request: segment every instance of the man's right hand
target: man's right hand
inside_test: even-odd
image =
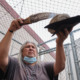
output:
[[[21,18],[19,19],[17,19],[13,20],[10,26],[9,30],[13,32],[14,32],[22,27],[22,26],[19,25],[23,23],[23,19]]]

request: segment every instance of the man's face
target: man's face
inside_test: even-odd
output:
[[[23,49],[22,52],[22,56],[25,57],[25,56],[30,57],[37,57],[37,51],[35,45],[32,43],[27,43]]]

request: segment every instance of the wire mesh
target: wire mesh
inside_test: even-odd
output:
[[[78,61],[77,61],[79,64],[79,70],[80,68],[80,38],[78,39],[77,39],[75,43],[76,43],[76,47],[75,45],[77,51]]]
[[[16,0],[12,1],[14,0],[6,0],[17,13],[23,18],[25,18],[33,14],[44,12],[48,12],[61,13],[66,13],[70,15],[71,16],[79,15],[80,13],[80,11],[79,6],[80,8],[79,1],[78,0],[74,1],[76,0],[63,0],[65,1],[59,0],[60,1],[56,0],[53,1],[51,0],[44,1],[46,0],[42,1],[44,0],[35,0],[37,1],[33,0],[18,0],[20,1]],[[31,24],[30,27],[39,35],[42,40],[43,38],[43,41],[46,41],[50,39],[54,39],[51,37],[51,34],[47,32],[47,29],[44,29],[45,25],[49,24],[50,20],[49,18],[48,20],[44,20],[36,23],[35,24]],[[48,44],[49,47],[53,47],[55,46],[51,46],[51,43]]]
[[[80,7],[79,3],[80,4],[79,0],[63,0],[65,1],[61,0],[46,0],[48,1],[44,0],[35,0],[37,1],[33,0],[6,0],[17,13],[17,14],[21,16],[19,17],[25,18],[33,14],[41,12],[48,12],[63,13],[67,13],[71,16],[79,15],[80,13]],[[14,34],[13,39],[14,39],[16,40],[12,40],[10,51],[10,55],[12,55],[16,56],[17,52],[18,54],[21,46],[21,45],[22,44],[27,41],[27,40],[31,40],[37,44],[39,43],[29,34],[29,33],[24,30],[24,28],[21,29]],[[74,77],[74,80],[77,80],[75,67],[73,67],[72,66],[71,68],[69,59],[70,56],[71,64],[73,66],[76,61],[75,62],[72,54],[73,53],[72,50],[71,46],[67,47],[69,48],[65,48],[66,58],[66,65],[65,70],[60,73],[59,76],[59,80],[73,80]],[[8,13],[5,9],[5,8],[0,5],[0,32],[1,30],[0,35],[0,42],[4,36],[1,32],[6,33],[12,21],[13,19],[14,21],[14,17]],[[48,24],[49,24],[50,19],[42,21],[41,21],[32,25],[31,23],[30,27],[40,36],[40,38],[44,40],[44,42],[49,40],[54,38],[50,36],[52,35],[46,32],[48,31],[44,29],[44,26]],[[80,69],[80,36],[77,37],[79,38],[76,41],[75,39],[76,46],[73,47],[76,48],[77,52],[78,59],[79,67]],[[40,60],[45,61],[55,61],[51,55],[50,56],[48,51],[48,54],[43,54],[45,55],[40,56]],[[50,43],[46,43],[52,48],[54,48],[55,42],[56,41],[52,41]],[[51,51],[56,53],[56,50],[52,49],[54,50]],[[71,69],[72,67],[73,72],[71,72]],[[78,31],[78,33],[79,36],[80,34]],[[76,39],[76,35],[74,35],[75,37]],[[67,50],[69,51],[67,54]],[[76,28],[79,28],[79,24],[78,27]],[[76,29],[75,27],[74,30]],[[53,42],[53,46],[52,43]],[[18,43],[22,43],[20,44]]]

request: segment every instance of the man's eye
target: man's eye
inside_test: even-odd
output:
[[[32,48],[34,48],[33,46]]]
[[[31,46],[27,46],[24,48],[29,48]]]
[[[35,48],[33,45],[32,48]]]
[[[24,48],[31,48],[29,47],[35,48],[35,46],[27,46]]]

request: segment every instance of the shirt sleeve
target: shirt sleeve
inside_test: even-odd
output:
[[[7,78],[10,80],[12,80],[14,76],[16,66],[18,65],[18,62],[16,58],[10,57],[9,58],[9,62],[6,74],[7,74]]]
[[[0,71],[0,80],[5,80],[7,77],[7,75],[9,71],[9,67],[11,63],[11,59],[9,57],[9,61],[7,66],[6,67],[6,71],[4,72],[1,68]]]
[[[51,80],[58,80],[58,75],[56,76],[54,75],[54,71],[53,64],[55,63],[48,62],[50,63],[45,63],[45,65],[44,66],[50,79]]]
[[[9,62],[6,68],[6,72],[4,73],[0,68],[0,73],[1,77],[0,75],[0,80],[12,80],[13,76],[14,76],[15,68],[18,63],[17,64],[17,59],[15,58],[9,57]]]

